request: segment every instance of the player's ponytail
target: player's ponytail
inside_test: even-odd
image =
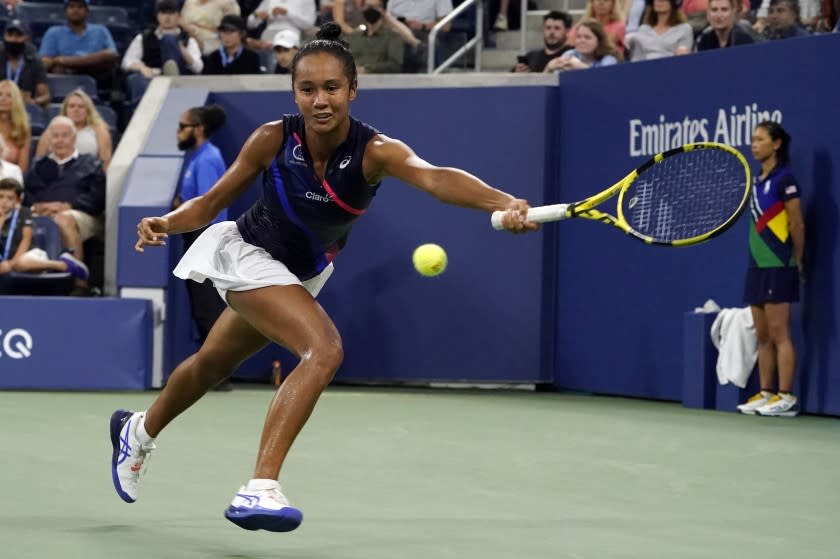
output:
[[[789,162],[789,154],[790,144],[792,140],[791,137],[783,127],[778,122],[766,120],[755,126],[758,128],[763,128],[774,141],[780,140],[781,144],[776,153],[777,162],[782,165],[787,165]]]
[[[192,115],[204,128],[206,137],[210,136],[225,124],[226,120],[226,114],[223,107],[217,104],[212,104],[214,105],[195,107],[188,110]]]
[[[316,35],[316,39],[307,43],[295,54],[291,65],[292,85],[295,83],[297,66],[300,60],[306,56],[321,52],[326,52],[337,58],[342,65],[351,89],[356,88],[357,78],[357,72],[355,62],[346,42],[340,39],[341,29],[339,25],[333,22],[327,22],[321,26]]]

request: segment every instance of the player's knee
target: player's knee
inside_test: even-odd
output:
[[[344,355],[342,342],[339,336],[321,341],[313,347],[309,358],[316,369],[323,372],[325,377],[325,381],[329,382],[336,371],[342,363]]]

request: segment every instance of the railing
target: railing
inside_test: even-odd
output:
[[[429,74],[439,74],[449,67],[471,49],[475,47],[475,71],[480,73],[483,41],[484,0],[466,0],[436,24],[431,30],[428,37],[427,70]],[[476,31],[475,36],[443,62],[440,66],[435,67],[436,53],[436,43],[438,32],[472,5],[476,5]]]

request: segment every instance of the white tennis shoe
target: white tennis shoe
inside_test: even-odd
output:
[[[285,532],[294,530],[301,524],[303,517],[302,511],[291,506],[281,490],[279,483],[274,480],[254,480],[247,485],[240,488],[229,507],[225,510],[225,517],[236,525],[248,530],[264,530],[276,532]]]
[[[117,410],[112,414],[110,422],[110,435],[112,446],[112,478],[115,489],[120,498],[129,503],[135,502],[137,497],[137,487],[141,476],[144,472],[152,451],[156,448],[154,443],[141,444],[136,435],[137,425],[144,416],[146,412],[134,412],[127,410]]]

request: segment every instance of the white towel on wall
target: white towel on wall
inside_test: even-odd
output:
[[[719,352],[716,368],[719,383],[723,385],[731,383],[741,388],[745,387],[756,362],[758,353],[758,345],[750,307],[744,308],[726,308],[721,310],[712,325],[710,333],[712,341]]]

